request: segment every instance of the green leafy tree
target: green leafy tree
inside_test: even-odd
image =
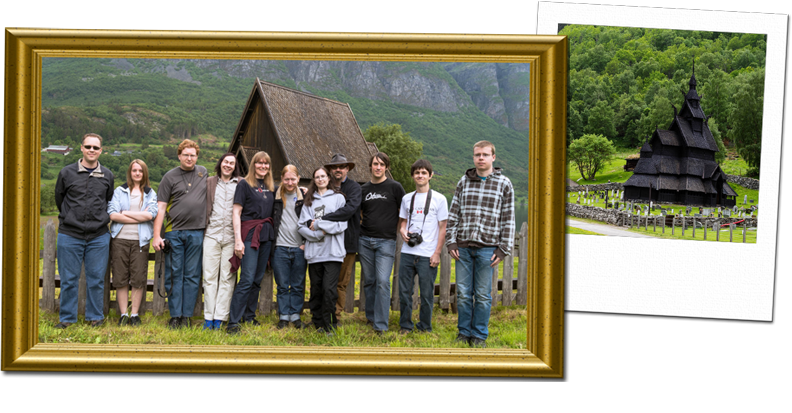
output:
[[[738,83],[732,98],[732,107],[730,117],[730,128],[727,133],[731,142],[750,167],[758,169],[760,165],[763,105],[764,69],[742,73],[737,79]]]
[[[584,130],[588,134],[601,134],[611,139],[616,136],[616,130],[614,123],[615,111],[604,101],[599,101],[589,112],[588,121]]]
[[[572,142],[569,147],[567,153],[568,160],[573,162],[578,169],[585,180],[594,180],[597,172],[603,168],[615,151],[614,147],[610,140],[603,136],[598,134],[587,134]]]
[[[401,183],[406,192],[414,191],[415,186],[410,174],[410,169],[413,163],[421,157],[423,153],[423,144],[415,141],[411,138],[409,132],[403,132],[400,124],[386,124],[383,122],[371,126],[363,133],[367,141],[375,143],[379,151],[386,153],[389,157],[391,162],[390,169],[393,179]]]
[[[41,201],[40,209],[40,213],[43,214],[48,212],[57,211],[57,206],[55,200],[55,185],[53,184],[51,185],[46,185],[42,186],[40,199]]]

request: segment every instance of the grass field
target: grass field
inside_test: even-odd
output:
[[[581,229],[569,226],[566,226],[566,233],[569,234],[575,234],[594,235],[604,235],[598,233]]]
[[[681,225],[676,227],[673,231],[670,227],[663,228],[658,221],[658,226],[655,228],[650,221],[645,230],[643,226],[639,228],[636,227],[630,228],[629,231],[664,239],[694,240],[705,241],[703,228],[697,227],[694,238],[692,228],[689,224],[683,235]],[[717,237],[717,242],[730,242],[729,237],[729,230],[727,226],[722,228],[717,236],[709,227],[707,230],[707,236],[706,241],[711,242],[715,242]],[[757,232],[755,228],[748,228],[746,235],[746,243],[756,243],[757,236]],[[733,230],[731,242],[742,243],[742,227],[738,225],[738,227]],[[602,222],[594,220],[566,215],[566,219],[574,219],[580,221],[598,224],[603,224]],[[567,226],[566,234],[585,234],[589,232],[572,227]],[[601,234],[591,233],[593,235],[599,235]],[[628,229],[624,226],[623,229]]]
[[[357,347],[467,348],[466,344],[453,342],[457,334],[457,314],[445,313],[435,306],[433,313],[433,331],[426,333],[414,331],[408,334],[400,334],[398,321],[400,312],[390,311],[390,330],[381,336],[376,335],[370,327],[365,325],[365,315],[361,313],[342,314],[340,325],[335,336],[329,337],[311,327],[299,330],[290,327],[280,330],[275,327],[278,320],[276,314],[257,318],[261,326],[244,325],[239,335],[229,335],[223,330],[203,330],[199,319],[193,319],[193,328],[170,330],[166,325],[169,318],[165,315],[156,317],[148,313],[141,317],[143,323],[140,327],[117,326],[118,317],[112,310],[104,326],[93,328],[84,323],[75,324],[64,330],[53,329],[58,320],[58,314],[41,311],[39,323],[39,342],[46,343],[130,344],[187,345],[244,345],[267,346],[334,346]],[[525,307],[510,306],[506,307],[493,307],[489,327],[488,348],[502,348],[521,349],[526,347],[527,320]],[[302,317],[303,323],[311,320],[307,310]],[[413,319],[417,322],[417,311],[413,311]]]

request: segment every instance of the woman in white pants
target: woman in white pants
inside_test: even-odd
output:
[[[239,177],[239,171],[234,153],[226,153],[219,159],[215,169],[217,175],[207,178],[207,222],[203,244],[203,263],[204,315],[204,329],[220,329],[223,322],[228,320],[230,304],[234,289],[235,274],[230,273],[231,265],[229,261],[234,252],[234,235],[232,222],[233,200]]]

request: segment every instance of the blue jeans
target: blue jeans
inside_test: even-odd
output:
[[[261,242],[259,246],[258,250],[251,248],[251,241],[244,242],[245,248],[245,252],[240,264],[240,277],[233,294],[231,302],[228,325],[235,326],[242,322],[249,322],[254,320],[256,312],[259,295],[261,288],[261,282],[265,273],[272,243],[271,241]]]
[[[90,321],[103,320],[103,305],[104,281],[109,259],[109,248],[111,236],[107,233],[90,240],[85,240],[59,233],[57,240],[57,252],[58,270],[61,282],[60,287],[60,310],[59,317],[61,322],[77,323],[78,297],[78,287],[81,270],[84,262],[87,291],[86,298],[85,320]]]
[[[170,241],[172,248],[169,259],[166,259],[165,272],[165,289],[169,291],[168,302],[170,317],[192,317],[200,289],[202,266],[202,247],[204,234],[204,230],[175,230],[165,233],[164,238]]]
[[[307,264],[304,256],[304,252],[301,248],[279,246],[275,248],[272,264],[275,279],[277,286],[277,296],[278,310],[281,320],[294,321],[298,320],[304,303],[305,295],[305,281]]]
[[[431,320],[434,301],[434,285],[437,275],[437,267],[430,267],[430,257],[402,253],[400,262],[398,275],[400,304],[400,328],[407,330],[412,330],[414,326],[412,320],[412,297],[414,289],[414,278],[417,273],[420,293],[420,301],[419,322],[416,327],[420,331],[432,332]]]
[[[390,277],[393,267],[396,240],[360,236],[358,253],[360,258],[362,283],[366,299],[365,304],[366,319],[373,322],[373,329],[381,331],[387,331],[388,327],[390,303]]]
[[[496,247],[485,247],[483,248],[458,248],[459,259],[456,263],[456,293],[458,313],[458,326],[459,334],[486,340],[488,336],[488,326],[491,308],[491,292],[493,268],[490,260],[494,253]]]

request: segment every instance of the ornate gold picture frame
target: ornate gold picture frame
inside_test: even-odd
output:
[[[5,75],[3,252],[2,343],[2,370],[53,371],[244,373],[550,377],[563,376],[564,294],[564,199],[567,65],[567,40],[564,36],[298,33],[6,29]],[[38,240],[40,192],[38,188],[40,172],[41,84],[42,59],[46,57],[240,59],[511,62],[531,63],[528,212],[528,264],[527,346],[525,350],[483,349],[427,349],[304,347],[195,346],[46,344],[38,343]]]

